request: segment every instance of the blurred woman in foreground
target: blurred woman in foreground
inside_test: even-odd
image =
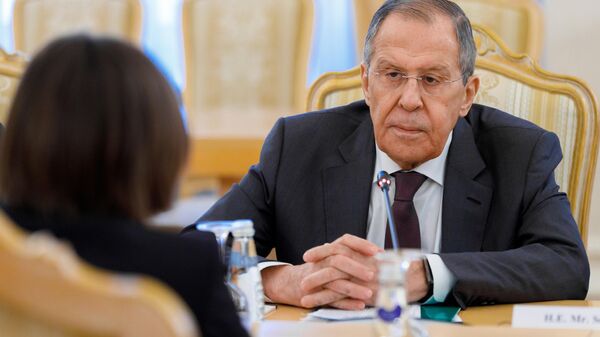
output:
[[[20,84],[10,111],[0,150],[0,194],[3,208],[18,225],[29,231],[50,230],[55,236],[70,241],[80,257],[99,267],[122,273],[141,273],[157,278],[175,290],[186,302],[194,313],[204,336],[246,336],[225,287],[214,235],[199,231],[194,237],[184,237],[153,231],[144,227],[144,222],[152,215],[169,207],[186,159],[188,143],[175,95],[165,79],[151,62],[137,49],[123,42],[107,38],[95,38],[81,35],[59,39],[46,46],[31,62]]]

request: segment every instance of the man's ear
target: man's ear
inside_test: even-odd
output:
[[[460,116],[465,117],[468,113],[473,103],[475,97],[478,91],[480,83],[480,78],[474,75],[469,78],[467,83],[465,86],[465,94],[463,103],[460,109]]]
[[[360,65],[361,74],[360,72],[362,87],[363,93],[367,105],[370,106],[370,95],[369,88],[368,69],[364,62]]]

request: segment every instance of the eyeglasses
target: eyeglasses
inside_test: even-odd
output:
[[[421,75],[407,75],[394,70],[387,70],[389,71],[377,72],[373,72],[378,82],[385,88],[391,90],[395,90],[402,87],[407,83],[409,79],[416,79],[422,92],[432,96],[438,96],[443,95],[449,84],[457,81],[462,80],[462,74],[459,78],[447,80],[442,76],[433,74]]]

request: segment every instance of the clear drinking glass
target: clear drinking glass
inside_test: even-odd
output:
[[[221,259],[224,266],[228,266],[228,257],[227,240],[231,230],[231,226],[234,221],[204,221],[196,224],[196,229],[202,231],[206,231],[211,232],[215,235],[217,242],[219,246],[220,254]]]
[[[376,255],[378,266],[378,277],[379,287],[376,302],[376,308],[375,327],[377,332],[377,336],[394,337],[402,337],[408,335],[408,320],[410,315],[411,307],[407,300],[405,285],[405,278],[411,262],[424,258],[423,254],[420,250],[414,249],[401,249],[399,250],[387,250]]]
[[[231,282],[231,268],[229,268],[229,255],[228,242],[229,234],[231,233],[232,225],[236,220],[209,221],[201,222],[196,224],[196,230],[212,232],[215,236],[218,244],[222,263],[226,269],[226,272],[224,282],[230,293],[232,299],[237,311],[245,310],[246,304],[243,295],[238,287]]]

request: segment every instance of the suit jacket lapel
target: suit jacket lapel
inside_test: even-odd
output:
[[[483,241],[483,237],[493,191],[493,184],[490,172],[486,169],[485,164],[477,148],[471,126],[461,117],[454,130],[452,142],[449,150],[445,176],[442,211],[442,237],[441,252],[480,251]]]
[[[366,118],[357,128],[338,148],[340,157],[339,164],[323,169],[324,196],[326,223],[326,241],[330,242],[346,233],[361,237],[366,238],[367,221],[375,156],[375,147],[372,124],[370,118]]]

